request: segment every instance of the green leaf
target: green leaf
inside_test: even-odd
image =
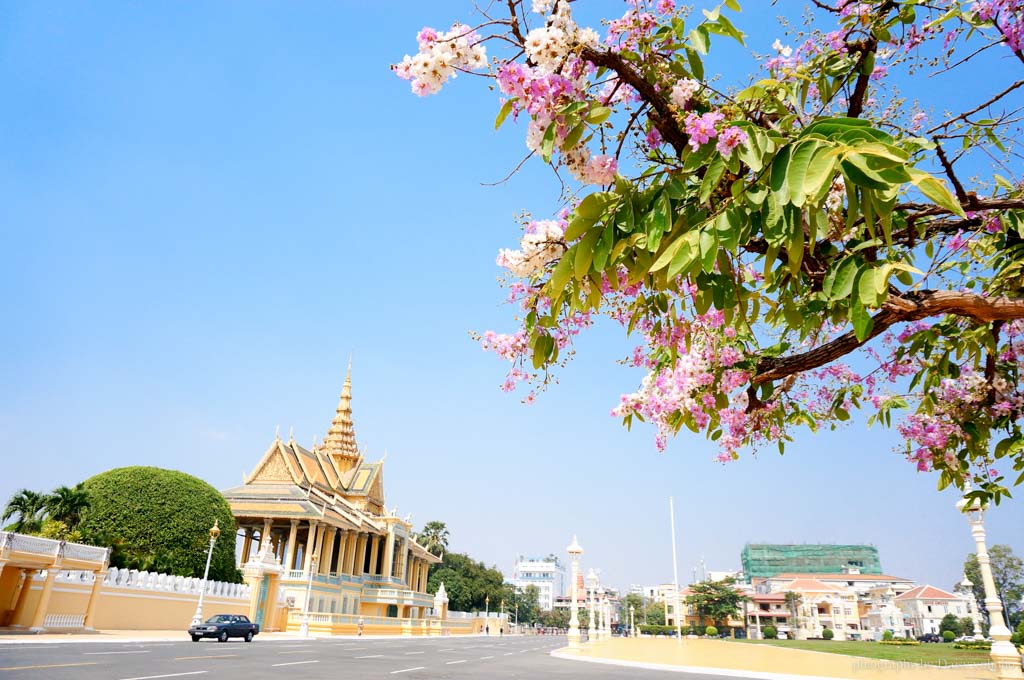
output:
[[[848,153],[840,163],[844,174],[852,183],[865,188],[884,190],[889,188],[890,184],[873,169],[869,166],[865,157],[857,153]]]
[[[825,292],[829,299],[833,301],[843,300],[851,294],[858,271],[858,264],[856,258],[852,257],[848,257],[839,263],[838,267],[835,270],[834,276],[831,276],[831,286],[829,283],[830,277],[826,277],[825,288]]]
[[[571,275],[573,270],[574,250],[578,253],[579,243],[564,253],[554,269],[546,286],[548,290],[548,297],[553,299],[559,296],[563,290]]]
[[[499,111],[495,121],[495,130],[499,129],[507,117],[513,109],[516,98],[506,100]]]
[[[802,189],[807,198],[812,200],[816,203],[820,202],[831,187],[836,165],[838,161],[835,151],[827,145],[819,145],[807,166],[805,175],[802,182]]]
[[[613,222],[617,228],[626,233],[632,233],[635,227],[635,221],[632,201],[627,195],[615,213]]]
[[[614,225],[609,223],[605,228],[594,252],[593,261],[594,267],[599,271],[604,269],[606,264],[614,242]]]
[[[566,136],[561,146],[563,151],[569,150],[575,148],[578,144],[583,135],[587,129],[585,123],[581,122],[572,129]]]
[[[692,48],[687,48],[686,50],[688,62],[692,76],[697,80],[702,81],[704,77],[704,70],[702,60],[696,50]]]
[[[554,340],[551,335],[542,334],[537,336],[534,346],[534,350],[532,360],[533,367],[538,370],[545,364],[554,347]]]
[[[941,207],[962,218],[966,218],[963,208],[952,194],[946,187],[945,183],[937,179],[928,173],[914,168],[909,169],[912,183],[929,199]]]
[[[609,192],[595,192],[585,197],[580,203],[576,209],[576,215],[596,221],[603,213],[608,204],[615,196]]]
[[[593,261],[595,248],[603,232],[599,229],[593,229],[587,233],[576,247],[576,251],[574,265],[574,274],[577,279],[582,279],[588,272]]]
[[[696,260],[699,254],[699,244],[700,232],[696,230],[691,230],[681,240],[681,247],[678,248],[668,268],[667,273],[668,278],[673,279],[682,272],[688,269]]]
[[[601,106],[597,106],[590,110],[586,117],[586,122],[596,125],[602,123],[609,118],[612,112],[612,108]]]
[[[798,207],[803,206],[807,192],[805,186],[807,178],[808,167],[814,155],[819,148],[818,140],[806,140],[797,143],[792,153],[786,172],[786,185],[788,186],[789,200]],[[773,165],[773,181],[775,169]]]
[[[854,326],[855,334],[858,341],[862,342],[867,339],[873,328],[873,319],[863,304],[856,303],[851,304],[851,320]]]
[[[715,156],[708,168],[701,183],[698,199],[700,203],[705,203],[718,184],[725,171],[725,162],[720,154]]]
[[[541,155],[544,162],[549,163],[552,157],[557,130],[558,126],[557,122],[553,122],[547,128],[541,142]]]
[[[725,0],[725,5],[730,9],[736,12],[742,12],[741,7],[737,0]]]
[[[689,35],[690,41],[694,48],[696,50],[702,55],[708,55],[709,41],[707,30],[702,26],[690,31]]]
[[[703,270],[707,273],[711,273],[714,269],[714,265],[716,260],[718,247],[716,234],[712,228],[705,228],[699,232],[699,244]]]

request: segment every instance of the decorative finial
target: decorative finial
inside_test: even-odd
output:
[[[276,425],[275,428],[275,440],[280,441],[280,425]]]
[[[384,454],[380,461],[380,463],[383,463],[387,458],[388,456],[388,452],[386,448],[384,451]]]
[[[290,425],[289,430],[289,443],[294,443],[294,427]]]

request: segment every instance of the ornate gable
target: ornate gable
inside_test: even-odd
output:
[[[280,440],[276,439],[246,481],[246,483],[263,482],[283,482],[299,484],[301,477],[290,463],[285,453],[282,449]]]

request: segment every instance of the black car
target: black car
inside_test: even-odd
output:
[[[202,638],[215,638],[220,642],[225,642],[231,637],[239,637],[244,638],[246,642],[251,642],[254,636],[259,633],[259,624],[252,623],[246,616],[238,615],[219,614],[211,617],[205,623],[192,626],[188,630],[193,642],[197,642]]]
[[[918,637],[917,639],[919,642],[932,643],[937,643],[942,642],[942,638],[938,634],[932,633],[928,633]]]

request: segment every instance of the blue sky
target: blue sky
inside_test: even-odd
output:
[[[512,310],[503,305],[493,256],[518,238],[513,216],[524,207],[544,216],[557,208],[557,186],[538,162],[498,188],[481,185],[502,178],[524,154],[523,129],[492,130],[496,101],[477,80],[461,77],[436,98],[416,99],[387,67],[414,48],[418,27],[469,18],[467,0],[428,3],[6,3],[0,7],[0,140],[0,242],[8,259],[0,272],[5,330],[0,341],[0,446],[4,460],[0,499],[23,487],[45,490],[121,465],[146,464],[185,470],[225,489],[254,467],[279,425],[307,446],[329,426],[349,353],[353,353],[356,432],[371,459],[387,452],[386,499],[420,524],[435,518],[449,523],[454,547],[510,571],[514,554],[562,552],[575,532],[585,549],[584,561],[617,585],[671,581],[667,497],[676,496],[681,578],[703,555],[710,569],[736,568],[744,542],[870,542],[878,546],[887,572],[950,587],[972,545],[966,523],[953,509],[954,497],[893,453],[894,433],[857,427],[802,438],[781,457],[769,451],[725,467],[712,461],[714,449],[697,436],[681,436],[660,456],[645,426],[628,433],[608,413],[620,393],[633,391],[639,375],[614,363],[632,344],[607,325],[580,340],[579,358],[560,375],[560,384],[530,408],[498,390],[506,366],[468,340],[469,329],[511,329]],[[990,512],[990,538],[1022,551],[1023,506],[1014,500]],[[742,28],[766,26],[774,11],[759,3],[738,21]],[[751,46],[766,53],[777,31],[751,36]],[[595,14],[620,3],[587,3]],[[743,67],[732,61],[714,65],[723,72]]]

